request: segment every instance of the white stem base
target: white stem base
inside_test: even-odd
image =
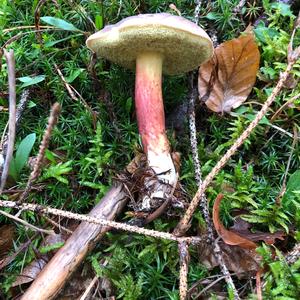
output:
[[[174,191],[178,179],[178,175],[175,169],[173,161],[170,154],[166,152],[159,155],[155,153],[148,151],[147,155],[148,159],[148,163],[149,167],[153,170],[156,175],[152,178],[147,178],[145,185],[150,190],[148,195],[144,195],[142,201],[142,205],[141,209],[148,211],[151,207],[151,200],[156,198],[161,199],[167,199]]]

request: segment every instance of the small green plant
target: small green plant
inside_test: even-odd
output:
[[[9,175],[12,176],[15,181],[19,179],[21,172],[26,164],[28,160],[31,151],[35,142],[36,138],[36,135],[37,134],[33,133],[28,135],[20,142],[15,155],[12,159],[10,164]]]
[[[288,300],[295,300],[300,298],[300,259],[294,263],[290,267],[287,263],[284,257],[281,252],[277,248],[275,251],[277,259],[275,261],[272,257],[274,251],[269,247],[264,245],[257,249],[259,254],[263,257],[264,264],[268,267],[268,271],[264,275],[264,282],[263,293],[264,299],[277,300],[277,299]]]
[[[46,152],[46,158],[50,161],[50,165],[46,168],[40,180],[42,181],[46,180],[50,178],[54,178],[58,181],[64,184],[68,184],[69,182],[65,175],[66,175],[72,171],[72,167],[73,161],[61,162],[57,162],[57,155],[56,155],[52,152],[48,150]]]

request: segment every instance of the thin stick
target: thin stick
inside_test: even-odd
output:
[[[258,124],[263,117],[267,113],[268,109],[275,99],[283,87],[285,81],[297,59],[300,56],[294,55],[289,61],[286,69],[281,76],[272,93],[264,104],[261,109],[257,114],[255,118],[236,141],[225,154],[218,162],[202,183],[191,202],[185,214],[175,229],[174,233],[179,236],[184,234],[188,230],[190,226],[190,222],[193,215],[198,206],[201,199],[206,189],[211,183],[214,178],[226,164],[230,158],[234,155],[237,150],[244,142],[249,136],[253,130]]]
[[[187,280],[188,272],[189,259],[190,259],[188,248],[189,248],[188,244],[184,241],[178,243],[179,255],[180,269],[179,280],[179,288],[180,300],[185,300],[187,297],[188,284]]]
[[[73,232],[74,231],[70,230],[67,228],[56,222],[50,218],[44,215],[43,217],[50,223],[56,227],[61,231],[64,231],[69,234],[72,234]]]
[[[198,93],[197,89],[194,84],[194,76],[193,72],[190,76],[190,82],[191,94],[189,100],[189,107],[188,112],[189,118],[190,140],[191,147],[192,151],[193,162],[195,173],[195,179],[198,187],[202,186],[202,175],[200,163],[198,153],[198,147],[196,131],[195,112],[195,101],[198,97]],[[214,240],[213,227],[210,216],[209,211],[208,202],[204,193],[201,198],[200,205],[204,218],[207,228],[207,238],[209,243],[212,243]]]
[[[36,35],[37,39],[40,45],[43,42],[41,32],[39,31],[40,29],[40,12],[43,6],[47,1],[48,0],[41,0],[37,3],[34,14],[35,24],[35,29],[37,30]],[[59,8],[58,4],[56,0],[52,0],[53,3],[58,10]]]
[[[195,299],[199,299],[202,294],[203,294],[213,286],[220,281],[226,278],[226,275],[225,277],[224,275],[220,277],[215,280],[199,292],[195,298]]]
[[[29,25],[27,26],[19,26],[6,29],[5,29],[1,32],[4,34],[12,31],[19,30],[32,29],[36,28],[35,25]],[[57,27],[51,26],[39,26],[40,29],[53,29]]]
[[[199,237],[177,237],[170,233],[147,229],[122,223],[85,215],[79,214],[74,213],[41,205],[28,203],[24,203],[20,204],[12,201],[4,201],[0,200],[0,207],[16,208],[21,210],[30,211],[43,214],[49,214],[68,218],[80,221],[84,221],[89,223],[112,227],[119,230],[128,231],[139,234],[172,241],[180,242],[184,241],[193,244],[197,244],[203,240]]]
[[[292,250],[292,251],[289,252],[286,256],[286,260],[288,264],[294,264],[299,258],[300,260],[300,243],[297,243]]]
[[[300,93],[298,93],[298,94],[294,96],[284,103],[273,115],[270,120],[270,122],[273,122],[281,111],[287,107],[287,106],[295,101],[300,97]]]
[[[22,203],[28,195],[31,189],[33,182],[37,179],[40,174],[42,165],[44,158],[46,149],[48,148],[50,139],[51,137],[52,131],[57,122],[59,113],[61,108],[59,103],[55,103],[52,107],[52,109],[48,120],[48,124],[44,134],[43,137],[42,141],[39,148],[39,152],[37,156],[37,158],[32,171],[29,177],[26,187],[24,191],[21,195],[18,201],[18,203]]]
[[[25,110],[28,99],[29,94],[29,90],[27,89],[28,90],[24,90],[22,94],[16,110],[16,131],[17,131],[21,118],[22,114],[24,111]],[[8,135],[6,134],[7,128],[9,123],[7,123],[3,131],[0,144],[0,149],[3,149],[1,150],[6,151]],[[5,151],[1,154],[5,155]]]
[[[78,100],[80,99],[86,109],[91,115],[93,121],[93,125],[95,129],[96,127],[96,118],[95,114],[91,108],[79,92],[71,85],[67,82],[61,71],[57,65],[58,64],[54,64],[54,66],[64,85],[70,97],[75,101],[80,101]],[[77,95],[77,96],[75,95],[76,93]],[[79,99],[78,98],[79,96]]]
[[[35,231],[44,233],[49,235],[53,235],[55,232],[52,230],[47,230],[39,228],[33,225],[22,219],[8,213],[4,211],[0,210],[0,214],[1,214],[13,220],[22,224],[26,227],[30,228]]]
[[[230,273],[225,263],[222,255],[222,251],[218,243],[218,239],[216,239],[214,245],[214,253],[220,267],[223,275],[225,276],[225,280],[228,286],[231,288],[234,295],[234,299],[236,300],[240,299],[236,288],[230,275]]]
[[[1,177],[0,194],[1,194],[5,186],[7,178],[9,171],[9,167],[13,154],[15,138],[16,130],[16,90],[15,67],[15,62],[13,49],[8,52],[4,49],[4,54],[6,58],[7,62],[8,75],[9,87],[9,131],[7,149],[6,153],[5,160]]]
[[[79,299],[79,300],[83,300],[90,299],[89,297],[88,299],[91,290],[95,284],[96,284],[98,280],[98,276],[95,276],[92,281],[91,281],[89,285],[85,291],[81,296]]]
[[[198,97],[198,93],[197,86],[195,82],[195,73],[191,73],[190,78],[190,84],[191,94],[189,100],[189,108],[188,112],[189,118],[190,140],[191,147],[192,151],[193,162],[195,171],[195,178],[199,188],[202,184],[202,178],[201,167],[198,154],[198,147],[196,131],[195,112],[195,101]],[[216,243],[214,236],[213,224],[212,223],[209,211],[208,201],[204,193],[200,196],[200,207],[203,214],[207,229],[207,242],[211,244]],[[237,290],[230,275],[230,273],[224,261],[220,247],[218,245],[215,247],[213,247],[214,254],[227,283],[233,291],[235,299],[239,299],[238,291]],[[198,24],[199,20],[201,1],[196,1],[197,4],[194,15],[195,23]]]

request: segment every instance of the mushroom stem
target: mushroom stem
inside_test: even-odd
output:
[[[165,120],[164,109],[161,85],[162,85],[162,73],[163,55],[157,52],[145,52],[138,55],[136,61],[136,74],[135,97],[135,101],[139,131],[141,136],[144,149],[148,160],[148,164],[157,175],[157,178],[172,187],[176,184],[177,177],[174,165],[170,153],[170,147],[165,128]],[[156,192],[150,196],[151,198],[156,197],[164,198],[168,190],[164,187],[160,188],[155,186]]]

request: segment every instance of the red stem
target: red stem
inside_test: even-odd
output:
[[[165,120],[164,109],[161,86],[162,82],[162,56],[157,53],[144,53],[137,57],[136,67],[135,101],[138,125],[145,153],[152,152],[158,154],[164,152],[169,152],[169,144],[165,130]]]

